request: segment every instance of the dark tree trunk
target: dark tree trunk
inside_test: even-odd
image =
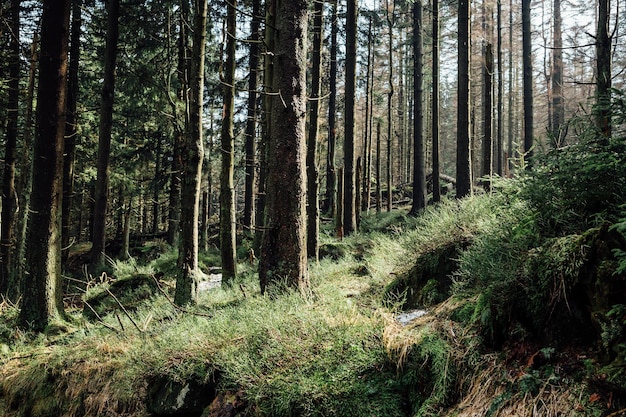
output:
[[[496,145],[495,147],[497,152],[495,161],[496,167],[495,171],[501,177],[503,173],[503,91],[504,82],[503,84],[502,39],[502,15],[501,0],[497,0],[497,72],[498,76],[497,91],[497,118]]]
[[[197,288],[200,272],[198,266],[198,232],[199,206],[202,166],[204,154],[202,117],[204,89],[204,70],[206,35],[207,13],[208,6],[206,0],[195,0],[195,14],[193,28],[194,38],[190,72],[189,107],[190,120],[182,154],[183,160],[182,194],[181,203],[181,224],[178,263],[178,272],[174,300],[177,305],[185,305],[197,302]]]
[[[155,152],[155,166],[154,177],[152,181],[152,189],[153,193],[152,200],[152,217],[151,234],[156,235],[159,231],[159,216],[160,208],[159,199],[161,187],[160,188],[161,178],[161,169],[162,147],[162,138],[157,135],[157,142]]]
[[[224,102],[220,150],[221,156],[220,193],[220,248],[223,278],[223,282],[227,283],[236,277],[237,270],[236,253],[236,214],[234,180],[234,109],[235,85],[236,19],[236,0],[231,0],[227,8],[227,24],[226,59],[224,65],[223,104]]]
[[[8,120],[5,138],[4,173],[2,191],[2,202],[0,248],[1,265],[0,270],[0,295],[6,296],[11,300],[17,300],[19,289],[19,285],[14,274],[12,257],[13,253],[16,200],[15,178],[16,168],[16,150],[18,131],[20,84],[20,15],[20,0],[11,0],[10,9],[10,24],[11,28],[10,41],[9,75],[8,90]]]
[[[328,108],[328,140],[326,182],[326,195],[325,204],[323,211],[332,217],[335,213],[336,203],[335,199],[337,178],[335,168],[336,122],[336,104],[337,90],[336,86],[337,74],[337,36],[338,32],[337,15],[337,0],[334,0],[332,12],[330,55],[330,65],[329,78],[330,90]]]
[[[531,167],[533,150],[533,90],[532,67],[531,23],[531,17],[530,8],[531,0],[522,0],[522,24],[523,46],[523,92],[524,114],[524,152],[527,167]]]
[[[115,71],[118,47],[119,29],[118,25],[119,11],[119,0],[109,0],[107,7],[107,37],[106,41],[104,79],[101,97],[99,131],[97,173],[93,226],[93,244],[91,252],[91,269],[93,273],[99,274],[105,265],[106,219],[109,191],[110,160],[111,138],[115,82]]]
[[[482,150],[483,152],[481,176],[488,178],[483,184],[486,190],[489,190],[491,177],[493,173],[493,156],[494,152],[493,145],[493,134],[492,130],[493,122],[493,114],[492,110],[493,102],[493,73],[494,65],[493,58],[492,31],[491,25],[492,15],[491,8],[485,2],[489,0],[483,0],[483,8],[482,25],[484,40],[483,46],[482,87],[482,96],[483,136]]]
[[[311,93],[309,103],[310,108],[309,113],[309,126],[307,140],[307,197],[308,201],[307,208],[307,247],[308,257],[317,260],[319,256],[319,201],[318,178],[318,170],[316,154],[318,136],[319,120],[320,98],[321,59],[322,38],[323,12],[324,3],[320,1],[315,1],[313,11],[313,31],[311,86]]]
[[[596,86],[596,124],[602,137],[601,138],[603,143],[607,143],[612,134],[611,117],[611,88],[612,84],[611,65],[611,37],[609,33],[610,7],[610,0],[598,0],[598,18],[596,40],[596,71],[597,75]]]
[[[360,206],[364,211],[369,212],[370,202],[369,192],[370,182],[369,164],[371,160],[371,140],[368,139],[371,137],[370,126],[370,110],[371,112],[370,103],[370,73],[372,70],[372,31],[373,19],[371,14],[369,15],[368,32],[367,56],[366,69],[365,104],[364,137],[364,150],[363,157],[364,165],[363,174],[362,205]]]
[[[357,37],[357,7],[356,0],[347,0],[346,28],[346,63],[345,102],[344,157],[344,235],[349,235],[357,230],[355,200],[356,202],[355,175],[355,144],[354,140],[355,128],[355,104],[356,82],[356,69],[357,59],[356,55]]]
[[[439,148],[439,129],[440,125],[439,116],[439,93],[440,89],[439,50],[439,0],[433,0],[432,9],[433,7],[432,40],[432,75],[433,79],[432,102],[432,172],[433,194],[433,202],[438,202],[441,200],[440,177]]]
[[[382,178],[381,167],[381,125],[380,120],[377,124],[376,145],[376,201],[376,210],[377,214],[380,214],[382,210],[382,195],[381,182]]]
[[[563,143],[565,135],[564,125],[565,119],[565,112],[563,92],[563,55],[562,50],[563,46],[562,33],[561,0],[553,0],[553,41],[551,78],[552,84],[552,128],[553,146],[558,149]]]
[[[271,95],[273,112],[271,119],[271,133],[269,137],[267,199],[268,222],[263,239],[259,267],[260,291],[265,294],[271,287],[278,288],[282,285],[299,289],[304,293],[308,293],[310,287],[307,266],[306,227],[306,134],[305,130],[306,110],[306,70],[307,4],[306,0],[275,0],[276,24],[276,47],[275,56],[279,58],[274,63],[274,87],[278,94]]]
[[[79,87],[79,66],[82,18],[82,0],[72,0],[72,16],[69,61],[66,126],[64,150],[63,185],[62,224],[62,244],[63,250],[62,254],[64,262],[68,256],[71,240],[71,215],[74,199],[74,173],[76,157],[76,148],[78,131],[77,126],[78,119],[77,110]]]
[[[261,0],[253,0],[252,5],[252,11],[251,30],[249,50],[249,72],[247,120],[245,134],[245,173],[245,191],[243,219],[242,221],[245,228],[249,230],[253,227],[255,214],[255,196],[256,174],[256,142],[258,93],[257,95],[259,72],[259,39],[261,4]]]
[[[20,327],[42,332],[51,320],[64,316],[62,295],[61,254],[61,222],[63,147],[65,126],[68,44],[69,32],[70,0],[44,0],[43,7],[40,67],[37,102],[36,129],[34,156],[32,201],[27,239],[27,270],[22,283],[22,301],[18,321]]]
[[[470,49],[469,26],[470,22],[469,9],[469,0],[459,0],[458,29],[458,89],[457,130],[457,155],[456,164],[457,190],[456,197],[461,198],[470,195],[472,192],[471,156],[470,147],[470,104],[469,100],[470,96]]]
[[[426,206],[426,199],[427,195],[426,182],[424,148],[423,121],[422,94],[423,90],[423,17],[422,19],[423,9],[421,0],[416,0],[413,5],[413,41],[414,63],[414,103],[413,126],[414,137],[413,190],[413,198],[412,207],[410,213],[415,216]]]
[[[393,65],[394,67],[393,56],[393,30],[395,19],[395,4],[390,8],[388,0],[386,0],[386,15],[388,26],[388,87],[389,89],[387,97],[387,211],[391,212],[393,203],[392,182],[392,148],[393,126],[393,104],[394,87],[393,83],[394,77]]]

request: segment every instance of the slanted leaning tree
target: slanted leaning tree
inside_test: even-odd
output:
[[[190,72],[189,110],[190,120],[182,154],[182,189],[180,235],[178,266],[178,273],[174,300],[176,304],[183,305],[195,303],[197,294],[197,285],[199,277],[198,256],[198,230],[199,208],[202,166],[204,155],[202,128],[202,117],[204,86],[204,71],[207,17],[207,0],[195,0],[195,8],[192,54]]]
[[[71,0],[44,0],[43,5],[40,66],[37,101],[36,122],[36,130],[33,165],[33,189],[29,225],[27,236],[27,258],[25,275],[22,280],[22,302],[18,320],[20,327],[42,332],[52,319],[63,316],[61,261],[61,216],[63,149],[66,97],[69,27],[69,21]]]
[[[307,292],[309,287],[307,264],[306,231],[306,133],[305,129],[306,109],[306,67],[307,23],[308,13],[306,0],[275,0],[276,21],[275,26],[274,90],[268,98],[272,100],[271,131],[269,138],[267,193],[267,223],[263,237],[259,269],[259,277],[262,292],[282,284]]]

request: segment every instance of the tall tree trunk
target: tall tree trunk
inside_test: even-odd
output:
[[[62,221],[62,244],[63,250],[62,255],[64,262],[67,258],[71,240],[71,212],[73,207],[74,193],[74,171],[76,159],[76,148],[78,131],[77,126],[78,119],[77,108],[79,89],[79,66],[82,18],[82,0],[72,0],[72,16],[69,61],[66,125],[64,149],[63,188]]]
[[[414,77],[414,107],[413,122],[414,142],[413,198],[412,207],[410,213],[415,216],[426,206],[427,196],[425,166],[424,148],[422,95],[423,91],[423,16],[423,8],[421,0],[416,0],[413,4],[413,29]]]
[[[115,71],[118,47],[119,29],[118,25],[119,11],[119,0],[109,0],[107,7],[107,34],[106,38],[104,79],[101,97],[99,129],[97,172],[93,226],[93,243],[91,253],[91,269],[93,273],[99,274],[105,265],[106,219],[109,191],[110,160],[111,138],[115,82]]]
[[[16,198],[15,180],[16,164],[16,150],[18,131],[20,84],[20,0],[11,0],[10,11],[10,24],[11,28],[10,41],[10,46],[8,96],[8,121],[5,138],[4,173],[2,191],[2,202],[0,248],[1,265],[0,270],[0,295],[6,296],[11,300],[16,300],[19,292],[18,283],[14,275],[12,257],[13,253]]]
[[[381,183],[382,179],[381,166],[381,124],[379,120],[377,123],[376,146],[376,155],[377,153],[376,162],[376,204],[377,202],[376,210],[377,214],[380,214],[382,210],[382,192]]]
[[[509,0],[509,25],[508,42],[509,46],[508,65],[508,83],[509,87],[508,102],[508,122],[507,150],[508,154],[507,165],[509,175],[514,166],[514,162],[513,158],[516,157],[516,153],[513,147],[514,128],[513,113],[514,102],[513,89],[513,16],[513,0]]]
[[[220,249],[222,266],[223,282],[227,283],[236,277],[236,215],[234,179],[234,109],[235,86],[236,18],[236,0],[230,0],[227,10],[226,55],[224,70],[223,90],[224,104],[221,137],[220,213]]]
[[[558,148],[563,144],[565,133],[564,127],[565,117],[565,112],[563,92],[563,57],[562,50],[563,46],[562,33],[561,0],[553,0],[553,39],[552,62],[551,80],[552,84],[552,127],[553,147]]]
[[[530,8],[531,0],[522,0],[522,25],[523,47],[523,92],[524,114],[524,150],[527,167],[530,167],[532,162],[533,144],[533,87],[532,64],[531,26],[531,17]]]
[[[497,72],[498,76],[497,91],[497,120],[496,145],[495,147],[497,151],[496,158],[496,173],[501,177],[503,173],[503,93],[504,82],[503,84],[502,39],[502,15],[501,0],[497,0]]]
[[[323,2],[315,1],[313,8],[313,31],[311,86],[311,100],[309,100],[309,125],[307,141],[307,197],[308,201],[307,208],[307,250],[309,258],[317,260],[319,256],[319,205],[318,172],[316,153],[318,137],[320,97],[321,60],[323,13]]]
[[[394,67],[393,56],[393,29],[395,21],[395,0],[392,7],[389,4],[389,0],[385,0],[386,10],[386,16],[388,27],[388,84],[387,107],[387,210],[389,213],[392,209],[393,200],[392,185],[392,148],[393,126],[393,103],[394,87],[393,82],[394,76],[393,65]]]
[[[162,138],[158,135],[155,153],[155,164],[154,177],[152,181],[152,189],[153,193],[152,200],[152,217],[151,234],[156,235],[159,231],[159,218],[160,206],[159,202],[160,196],[161,169],[162,149]]]
[[[21,195],[20,210],[17,223],[16,254],[14,257],[14,268],[17,278],[23,277],[25,265],[24,261],[26,244],[27,229],[30,206],[32,187],[32,171],[33,167],[32,163],[33,145],[33,107],[35,90],[35,86],[39,56],[38,50],[39,46],[39,36],[38,31],[35,31],[31,47],[30,65],[26,99],[26,111],[24,123],[23,149],[21,160],[21,170],[18,189],[18,195]]]
[[[365,158],[364,163],[365,165],[363,179],[363,207],[366,212],[369,212],[371,204],[371,181],[372,141],[373,99],[373,79],[372,75],[374,70],[373,45],[372,31],[373,19],[371,13],[369,18],[367,66],[366,83],[366,92],[365,97],[366,103],[365,126]]]
[[[34,155],[32,204],[27,239],[27,270],[22,283],[22,301],[18,321],[20,327],[37,331],[43,331],[49,322],[55,318],[64,316],[62,294],[60,217],[62,192],[63,140],[64,139],[66,98],[70,0],[44,0],[43,7],[40,67],[37,102],[36,131]]]
[[[596,124],[601,136],[602,142],[607,143],[612,134],[611,117],[611,88],[612,84],[611,63],[611,36],[609,35],[610,11],[610,0],[598,0],[598,16],[596,40],[596,71],[597,75],[596,84]]]
[[[345,102],[344,157],[344,235],[349,235],[357,230],[356,215],[356,208],[355,204],[356,200],[355,175],[355,143],[354,139],[355,131],[356,68],[357,60],[356,54],[357,38],[357,7],[356,0],[347,0],[346,27],[346,63]]]
[[[470,142],[470,71],[470,39],[469,35],[470,17],[470,11],[469,0],[459,0],[458,25],[458,89],[457,130],[456,185],[456,195],[458,199],[469,195],[472,193],[472,183]]]
[[[281,58],[274,61],[274,87],[277,93],[272,96],[274,114],[271,119],[271,134],[269,138],[267,200],[268,223],[263,238],[259,269],[261,293],[265,293],[272,287],[279,288],[283,284],[307,294],[310,286],[307,267],[306,230],[306,134],[305,130],[306,112],[306,78],[307,4],[306,0],[275,0],[276,22],[276,57]]]
[[[200,272],[198,266],[198,230],[199,206],[202,166],[204,156],[202,115],[204,91],[204,73],[207,13],[208,8],[207,0],[195,0],[195,14],[193,28],[193,46],[190,72],[189,107],[190,120],[182,154],[183,160],[183,171],[181,209],[181,223],[178,265],[178,273],[174,301],[178,305],[184,305],[197,302],[197,288]]]
[[[491,7],[486,4],[487,0],[483,0],[483,25],[483,35],[485,40],[483,46],[483,60],[482,75],[483,79],[482,88],[482,96],[483,136],[483,141],[482,148],[483,152],[481,176],[488,178],[484,185],[485,189],[489,191],[491,177],[493,173],[493,136],[492,132],[493,120],[493,114],[492,110],[493,102],[493,46],[491,40],[492,36],[491,19]]]
[[[249,50],[249,73],[247,120],[245,134],[245,173],[245,191],[243,221],[244,227],[249,230],[254,225],[255,207],[256,163],[256,141],[258,96],[257,92],[259,75],[259,52],[261,0],[252,0],[252,11],[251,30]]]
[[[432,23],[432,75],[433,79],[432,102],[432,173],[433,195],[433,202],[439,202],[441,199],[440,176],[439,145],[439,130],[440,126],[439,115],[439,95],[440,89],[439,48],[439,0],[433,0],[432,7],[433,8]]]
[[[335,170],[336,118],[336,104],[337,90],[336,86],[337,74],[337,50],[338,40],[337,42],[338,29],[337,14],[338,0],[334,0],[332,8],[331,27],[330,58],[330,62],[329,79],[330,89],[328,109],[328,145],[326,179],[326,192],[325,205],[323,211],[327,213],[332,217],[335,213],[336,201],[335,201],[337,177]]]

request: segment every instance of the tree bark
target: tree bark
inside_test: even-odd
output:
[[[376,145],[376,152],[377,156],[376,161],[376,204],[377,202],[376,210],[377,214],[380,214],[382,210],[382,194],[381,183],[382,179],[381,166],[381,124],[379,120],[377,124]]]
[[[332,217],[335,213],[336,203],[336,187],[337,179],[335,167],[336,126],[336,105],[337,89],[336,85],[337,75],[337,47],[338,43],[337,38],[338,33],[337,14],[337,4],[338,0],[333,0],[332,15],[330,51],[330,62],[329,79],[330,89],[328,109],[328,144],[327,159],[326,182],[326,192],[325,205],[323,211],[327,213]]]
[[[105,266],[106,219],[109,191],[111,137],[115,83],[115,71],[118,47],[119,30],[118,21],[120,10],[119,0],[109,0],[107,7],[107,35],[104,62],[105,62],[104,79],[101,97],[98,150],[97,173],[93,226],[93,243],[91,251],[91,272],[98,275]]]
[[[44,0],[43,7],[40,68],[37,101],[36,130],[33,173],[33,195],[27,239],[27,270],[22,283],[22,301],[18,321],[21,328],[38,331],[43,331],[50,321],[64,316],[62,294],[60,217],[61,213],[63,149],[65,122],[68,46],[69,30],[70,0]]]
[[[236,0],[231,0],[227,7],[226,56],[224,68],[223,90],[224,104],[221,137],[220,213],[220,249],[222,266],[223,282],[228,283],[236,277],[237,270],[236,253],[236,216],[234,178],[234,109],[235,86],[236,20]]]
[[[458,25],[458,43],[459,47],[458,54],[458,89],[457,130],[457,150],[456,171],[457,183],[456,194],[457,198],[461,198],[470,195],[472,192],[471,180],[472,176],[471,172],[470,131],[470,75],[469,71],[470,67],[470,37],[469,39],[470,13],[469,0],[459,0]]]
[[[481,177],[487,178],[483,185],[487,191],[490,189],[490,182],[493,171],[493,156],[494,152],[493,145],[493,133],[492,129],[493,123],[493,114],[492,110],[493,104],[493,72],[494,68],[493,55],[492,33],[491,24],[491,12],[490,7],[485,2],[489,0],[483,0],[483,31],[484,35],[482,78],[483,76],[482,89],[482,95],[483,137],[482,150],[483,152]]]
[[[345,102],[344,157],[344,235],[348,236],[357,230],[355,201],[356,203],[355,172],[355,144],[354,140],[355,128],[355,105],[356,83],[356,70],[357,58],[356,54],[357,38],[357,7],[356,0],[347,0],[346,27],[346,63]]]
[[[393,29],[395,21],[395,1],[392,7],[389,6],[389,0],[386,0],[386,15],[388,27],[388,86],[389,90],[387,96],[387,195],[387,211],[391,212],[393,203],[392,182],[392,148],[393,126],[393,104],[394,87],[393,83],[394,77],[393,65],[394,67],[393,56]]]
[[[181,223],[177,277],[174,301],[177,305],[194,304],[197,300],[197,288],[200,272],[198,266],[198,232],[199,206],[202,166],[204,156],[202,115],[204,90],[204,73],[207,13],[207,0],[195,0],[195,14],[193,28],[193,46],[190,72],[189,109],[190,121],[186,135],[183,152],[183,171],[181,209]]]
[[[440,60],[439,49],[439,0],[433,0],[432,7],[433,8],[432,23],[432,75],[433,79],[432,102],[432,168],[433,198],[433,202],[438,203],[441,199],[440,179],[439,142],[439,134],[440,122],[439,117],[440,79],[439,58]]]
[[[311,87],[311,94],[309,102],[309,126],[307,140],[307,198],[308,202],[307,207],[307,247],[308,257],[318,261],[319,255],[319,197],[318,182],[317,149],[319,122],[320,94],[321,60],[323,13],[323,2],[315,1],[313,8],[313,27],[312,33],[313,37],[312,54]]]
[[[76,148],[78,131],[77,126],[78,121],[77,108],[79,89],[79,68],[82,16],[82,0],[72,0],[72,15],[69,64],[66,125],[64,149],[63,188],[62,221],[62,245],[63,249],[62,256],[64,261],[66,261],[71,241],[71,212],[73,207],[74,193],[74,172],[76,160]]]
[[[305,130],[306,110],[306,78],[307,2],[303,0],[275,0],[276,22],[276,44],[274,68],[274,86],[276,90],[271,97],[272,101],[271,134],[269,138],[267,200],[268,223],[263,238],[259,269],[261,292],[265,293],[271,288],[279,288],[282,284],[308,294],[310,286],[307,267],[306,228],[306,134]]]
[[[529,169],[532,163],[533,145],[533,88],[532,65],[531,23],[531,17],[530,8],[531,0],[522,0],[522,25],[523,47],[523,84],[524,130],[524,150],[526,165]]]
[[[611,118],[611,88],[612,84],[611,63],[611,44],[612,40],[609,34],[610,12],[610,0],[598,0],[598,18],[596,40],[596,71],[597,75],[596,84],[596,124],[601,136],[601,142],[606,144],[612,133]]]
[[[424,147],[422,98],[423,86],[423,20],[422,16],[423,12],[423,8],[421,0],[415,0],[413,7],[413,42],[414,64],[414,103],[413,126],[414,138],[413,189],[413,198],[412,207],[410,213],[415,216],[426,206],[427,196],[425,166]]]
[[[551,80],[552,86],[552,131],[553,145],[556,149],[562,146],[565,134],[564,126],[565,118],[565,113],[563,91],[563,57],[562,50],[563,46],[562,33],[561,0],[553,0],[553,39],[552,62]]]
[[[11,28],[10,41],[9,75],[8,90],[8,120],[5,138],[4,173],[2,191],[2,202],[0,248],[1,265],[0,270],[0,295],[3,295],[14,301],[18,299],[19,285],[14,275],[12,257],[13,253],[16,200],[15,178],[16,172],[16,149],[18,133],[20,82],[20,14],[20,0],[11,0],[10,11],[10,24]]]

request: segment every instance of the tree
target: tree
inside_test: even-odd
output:
[[[320,88],[322,37],[323,11],[323,1],[315,1],[313,11],[313,31],[311,86],[311,93],[309,103],[309,127],[307,141],[307,197],[308,201],[307,208],[307,246],[308,256],[313,259],[317,260],[319,255],[319,203],[318,180],[318,170],[316,156],[316,151],[318,138],[320,99]]]
[[[264,293],[269,289],[283,284],[306,293],[310,289],[307,266],[306,231],[306,134],[305,130],[306,112],[306,80],[307,0],[275,0],[276,26],[275,38],[276,42],[273,87],[277,90],[272,93],[271,133],[269,137],[267,197],[267,222],[263,239],[259,268],[260,290]]]
[[[433,0],[432,7],[432,72],[433,82],[432,91],[432,173],[433,195],[433,202],[439,202],[441,198],[440,180],[439,145],[439,129],[440,125],[439,114],[440,85],[440,79],[439,62],[440,58],[439,51],[439,0]]]
[[[97,174],[93,220],[93,243],[91,251],[91,268],[93,272],[100,273],[104,266],[105,262],[106,230],[106,218],[109,194],[110,159],[111,147],[111,134],[113,122],[113,111],[115,84],[115,71],[118,49],[120,0],[110,0],[107,5],[107,27],[106,44],[104,60],[104,78],[101,95],[98,149]]]
[[[355,168],[355,144],[354,140],[355,130],[355,104],[356,82],[356,63],[357,58],[356,54],[357,38],[357,7],[356,0],[347,0],[346,25],[346,63],[345,72],[346,76],[345,89],[344,165],[344,220],[343,224],[344,235],[349,235],[357,230],[356,209]]]
[[[69,251],[70,243],[70,228],[71,224],[70,220],[74,196],[74,173],[76,158],[76,147],[78,131],[77,126],[78,121],[77,108],[79,88],[79,66],[82,18],[82,0],[72,0],[72,12],[69,67],[68,82],[67,105],[66,127],[64,149],[63,188],[62,223],[62,236],[63,258],[66,259]]]
[[[523,51],[523,97],[524,119],[524,154],[529,168],[532,162],[533,144],[533,90],[532,67],[531,21],[530,6],[531,0],[522,0],[522,21]]]
[[[565,107],[563,92],[563,51],[561,4],[561,0],[553,0],[553,39],[552,62],[551,78],[552,84],[552,130],[553,144],[556,148],[561,146],[565,135],[564,127],[565,117]]]
[[[471,179],[470,124],[469,111],[470,76],[469,71],[470,65],[470,49],[469,26],[470,20],[469,9],[469,0],[459,0],[458,23],[458,87],[457,128],[457,149],[456,164],[457,176],[456,180],[457,198],[461,198],[471,194],[472,190]]]
[[[423,55],[422,51],[423,41],[423,24],[422,13],[423,9],[421,0],[416,0],[413,5],[413,39],[414,61],[414,107],[413,124],[414,141],[413,186],[413,201],[410,213],[413,215],[418,215],[419,211],[426,207],[426,194],[427,196],[424,153],[423,118],[422,100],[423,72]]]
[[[389,0],[386,0],[385,2],[388,31],[388,82],[387,107],[387,210],[389,213],[392,209],[393,196],[392,189],[392,147],[393,125],[393,120],[392,116],[393,110],[394,82],[393,59],[393,32],[394,34],[393,28],[395,24],[395,0],[392,6],[389,5]]]
[[[178,305],[184,305],[196,302],[197,288],[200,272],[198,265],[198,229],[199,209],[202,163],[204,157],[202,116],[204,91],[204,74],[207,14],[207,0],[195,0],[194,10],[195,14],[193,26],[193,41],[190,74],[189,106],[190,122],[186,134],[182,156],[182,170],[181,224],[178,263],[178,271],[174,301]]]
[[[609,21],[610,13],[609,0],[598,0],[598,12],[596,42],[596,124],[599,131],[603,138],[603,142],[608,143],[608,138],[610,138],[612,129],[611,122],[611,87],[612,83],[611,68],[611,37],[609,34]]]
[[[337,76],[337,52],[338,44],[337,37],[338,33],[337,16],[337,0],[334,0],[332,4],[331,28],[329,81],[330,87],[328,110],[328,139],[326,179],[326,194],[324,211],[334,217],[336,202],[335,200],[337,179],[335,169],[336,121],[336,106],[337,88],[336,84]]]
[[[236,215],[234,181],[234,116],[236,41],[236,0],[230,0],[227,9],[226,57],[224,67],[223,92],[224,100],[220,150],[222,162],[220,180],[220,246],[223,280],[227,282],[236,277]],[[198,98],[203,101],[202,96]]]
[[[33,176],[33,194],[27,238],[27,271],[22,280],[22,302],[18,320],[20,327],[41,332],[53,318],[64,316],[62,294],[60,217],[62,190],[63,139],[64,141],[68,50],[70,0],[44,0],[43,5],[40,70],[38,86]]]
[[[245,192],[243,220],[243,226],[249,229],[254,225],[255,207],[256,158],[256,139],[258,95],[257,91],[259,75],[259,39],[261,4],[261,0],[252,0],[252,10],[251,31],[249,49],[249,69],[248,100],[247,117],[245,135],[245,153],[246,157],[245,174]]]
[[[4,173],[2,191],[2,202],[0,248],[1,265],[0,270],[0,294],[5,295],[12,300],[17,300],[18,291],[18,285],[13,274],[12,267],[13,263],[11,258],[13,254],[14,232],[16,197],[15,180],[16,166],[16,149],[18,132],[20,82],[20,15],[20,0],[11,0],[10,19],[10,41],[8,109],[8,120],[5,138]]]
[[[482,91],[483,107],[482,111],[483,119],[483,146],[482,171],[481,175],[489,178],[484,184],[486,191],[490,186],[489,180],[493,172],[493,138],[492,134],[493,116],[492,110],[493,104],[493,72],[494,68],[493,45],[491,41],[492,32],[491,27],[492,13],[489,6],[485,3],[489,0],[483,0],[483,21],[482,27],[484,35],[482,77],[483,75]]]

